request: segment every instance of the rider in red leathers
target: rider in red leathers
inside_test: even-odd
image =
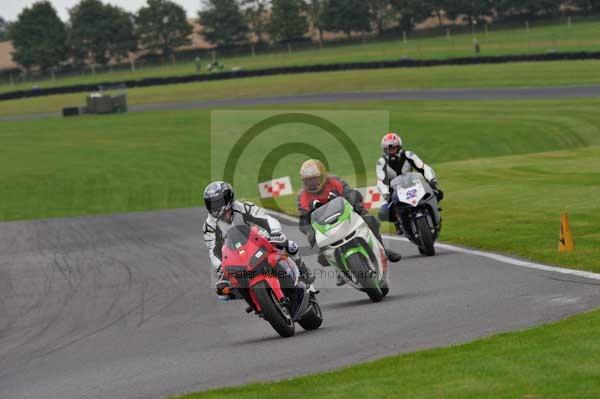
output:
[[[335,197],[342,196],[351,204],[356,212],[360,214],[378,239],[383,243],[379,229],[380,223],[374,216],[370,215],[363,205],[363,198],[361,193],[357,190],[350,187],[348,183],[336,176],[328,174],[324,165],[319,160],[311,159],[303,163],[300,172],[301,178],[303,182],[303,189],[298,197],[299,225],[300,230],[305,234],[312,248],[316,243],[315,233],[312,227],[310,216],[313,210],[319,206],[328,202]],[[390,262],[398,262],[401,258],[400,254],[386,248],[386,253]],[[319,263],[326,265],[323,257],[319,257]],[[338,279],[338,283],[342,282]]]

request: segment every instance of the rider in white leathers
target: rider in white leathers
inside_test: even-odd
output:
[[[203,236],[209,251],[209,257],[215,274],[220,280],[217,284],[217,294],[230,285],[228,281],[222,279],[221,269],[221,250],[227,231],[233,226],[241,224],[257,225],[268,233],[271,241],[279,242],[296,263],[300,272],[300,277],[306,284],[310,284],[315,280],[298,254],[298,245],[293,241],[288,239],[283,235],[280,222],[266,213],[262,208],[250,202],[235,201],[233,188],[228,183],[217,181],[208,185],[204,192],[205,205],[209,213],[204,224]]]
[[[378,217],[382,220],[394,222],[397,230],[398,234],[403,234],[401,224],[396,221],[389,206],[391,200],[392,190],[389,183],[396,177],[411,172],[417,172],[423,175],[434,191],[439,202],[443,197],[443,192],[438,186],[437,178],[433,169],[422,161],[413,151],[404,151],[402,145],[402,140],[396,133],[390,132],[385,135],[381,141],[381,146],[383,153],[382,157],[378,159],[376,166],[377,185],[386,202],[380,209]]]

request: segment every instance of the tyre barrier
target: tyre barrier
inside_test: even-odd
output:
[[[417,60],[405,58],[397,60],[358,62],[279,67],[251,70],[241,70],[158,78],[149,78],[116,82],[104,82],[96,84],[86,84],[47,88],[38,88],[31,90],[24,90],[0,93],[0,101],[5,100],[63,94],[98,91],[101,86],[121,85],[127,88],[145,87],[186,83],[222,80],[251,77],[256,77],[303,73],[342,71],[349,70],[367,70],[374,69],[429,67],[455,65],[497,64],[515,62],[535,62],[573,60],[585,60],[600,59],[600,52],[550,52],[541,54],[463,57],[457,58]]]

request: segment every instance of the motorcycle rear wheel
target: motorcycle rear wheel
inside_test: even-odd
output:
[[[320,306],[316,300],[311,298],[310,303],[311,308],[304,317],[298,321],[301,327],[306,330],[312,330],[316,329],[320,327],[323,321],[322,312]]]
[[[384,280],[379,286],[384,297],[389,293],[389,289],[388,282]]]

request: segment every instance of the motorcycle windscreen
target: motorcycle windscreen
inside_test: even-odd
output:
[[[335,223],[339,217],[344,213],[345,203],[343,197],[336,197],[326,204],[318,208],[312,213],[311,218],[314,221],[322,225]]]
[[[224,244],[228,248],[234,251],[244,246],[247,242],[250,235],[251,230],[250,226],[244,224],[240,224],[232,227],[228,230],[226,235]]]
[[[390,183],[391,188],[398,187],[405,188],[409,188],[413,186],[419,182],[424,183],[424,179],[422,175],[418,173],[411,172],[397,177],[393,179]]]

